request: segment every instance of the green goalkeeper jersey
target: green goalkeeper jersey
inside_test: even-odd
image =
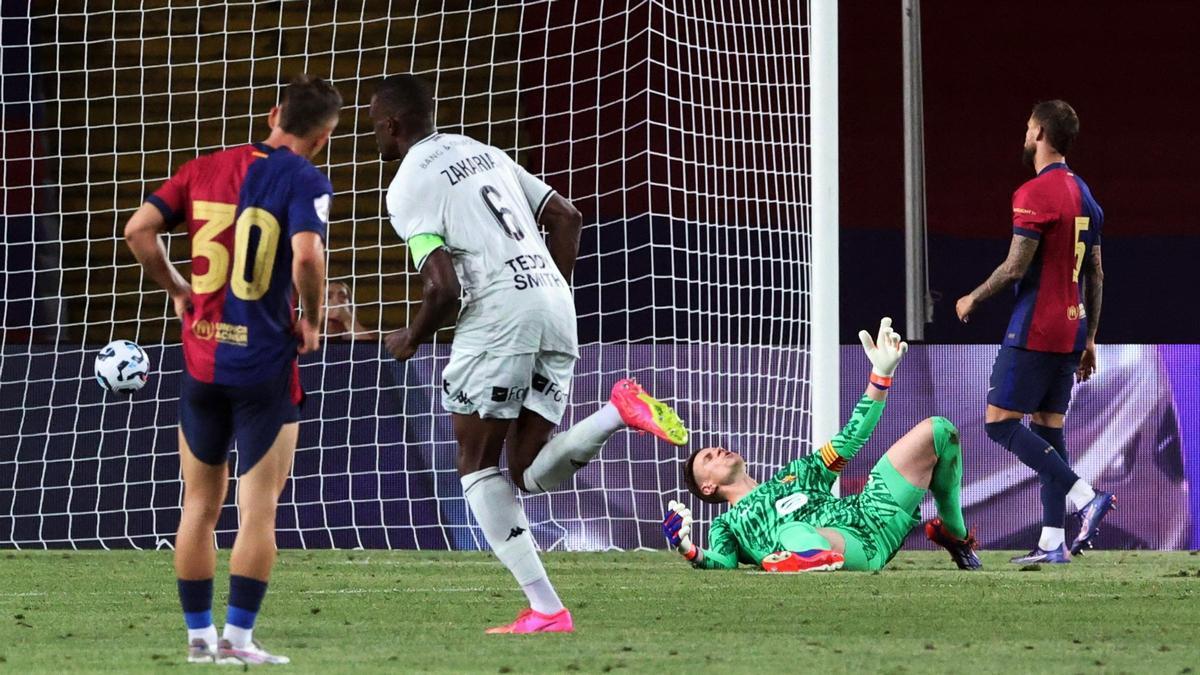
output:
[[[713,520],[707,538],[708,547],[704,548],[697,566],[707,569],[735,569],[739,562],[758,565],[765,556],[786,549],[780,534],[799,522],[814,528],[835,528],[862,537],[862,515],[857,506],[857,494],[840,499],[832,495],[831,488],[841,469],[867,442],[882,413],[884,402],[875,401],[864,395],[857,404],[849,421],[831,441],[810,455],[794,460],[742,498],[726,512]]]

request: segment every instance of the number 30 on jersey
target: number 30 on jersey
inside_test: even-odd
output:
[[[192,203],[194,219],[207,221],[194,234],[192,240],[192,259],[203,258],[208,261],[208,269],[202,274],[192,273],[191,284],[194,292],[200,294],[216,292],[229,283],[235,296],[241,300],[252,301],[261,299],[269,288],[281,231],[278,221],[269,211],[255,207],[246,208],[234,223],[236,205],[218,202],[196,201]],[[218,238],[230,225],[235,225],[233,256],[233,272],[230,276],[230,251]],[[259,229],[257,244],[251,252],[251,229]],[[251,254],[253,258],[252,267],[247,268]]]

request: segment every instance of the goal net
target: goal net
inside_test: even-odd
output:
[[[339,126],[318,162],[336,187],[327,247],[330,279],[346,284],[341,320],[385,332],[405,325],[419,303],[420,284],[384,214],[383,193],[397,166],[380,162],[366,111],[374,85],[384,75],[414,71],[435,83],[440,129],[472,136],[505,150],[575,203],[586,216],[574,285],[582,347],[565,426],[598,409],[617,379],[629,375],[676,406],[693,431],[691,449],[677,449],[643,435],[620,433],[569,484],[523,501],[542,548],[590,550],[660,547],[663,504],[684,497],[679,461],[693,448],[719,444],[742,452],[760,476],[810,448],[813,198],[809,7],[804,3],[661,0],[637,2],[386,2],[381,0],[259,3],[49,0],[4,9],[3,333],[0,337],[0,547],[158,547],[170,545],[179,519],[181,491],[176,435],[181,354],[179,328],[165,294],[144,277],[121,239],[123,223],[149,193],[194,155],[266,138],[265,116],[289,78],[301,71],[332,79],[347,100]],[[278,509],[280,546],[473,549],[486,546],[466,508],[455,468],[456,445],[435,386],[449,353],[448,332],[403,366],[389,358],[375,335],[357,341],[330,337],[320,352],[300,361],[307,393],[293,475]],[[128,399],[104,393],[92,377],[92,360],[100,346],[117,337],[138,341],[153,359],[150,384]],[[188,241],[178,232],[167,238],[170,257],[187,273]],[[236,511],[227,505],[218,527],[218,545],[229,546],[237,526]]]

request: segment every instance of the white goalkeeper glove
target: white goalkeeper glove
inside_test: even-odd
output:
[[[863,329],[858,334],[864,350],[873,367],[872,373],[882,378],[891,378],[908,348],[908,344],[901,340],[901,336],[891,328],[892,318],[884,317],[880,323],[877,338],[873,341],[869,333]]]
[[[698,554],[698,548],[691,542],[690,535],[693,519],[690,509],[681,502],[671,500],[667,506],[667,511],[663,523],[663,532],[669,543],[676,551],[690,561],[694,560]]]

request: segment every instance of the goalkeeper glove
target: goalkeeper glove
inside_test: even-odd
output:
[[[695,560],[699,552],[698,548],[691,542],[690,535],[693,519],[690,509],[683,504],[672,499],[667,506],[667,512],[663,522],[663,532],[669,543],[676,551],[690,561]]]
[[[874,342],[868,332],[864,330],[858,334],[864,350],[873,367],[871,372],[878,377],[890,380],[908,348],[908,344],[901,340],[901,336],[891,328],[892,318],[886,317],[881,320],[877,337]]]

